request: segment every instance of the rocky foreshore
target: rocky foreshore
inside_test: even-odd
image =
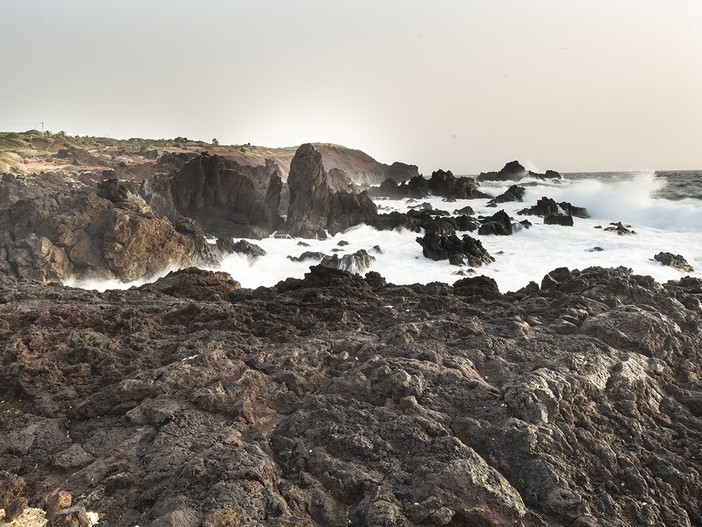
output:
[[[72,494],[73,505],[96,511],[107,526],[415,526],[557,526],[702,525],[702,335],[702,281],[688,277],[665,285],[621,269],[557,270],[518,292],[501,295],[492,279],[465,278],[454,284],[398,285],[372,271],[364,277],[315,265],[303,280],[290,279],[272,288],[244,290],[227,274],[187,269],[140,288],[102,293],[0,277],[0,497],[7,498],[10,487],[32,507],[44,507],[47,495],[58,490]]]

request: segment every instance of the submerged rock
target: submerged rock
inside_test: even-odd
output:
[[[619,235],[637,235],[636,231],[632,230],[630,225],[625,226],[620,222],[612,222],[609,226],[604,228],[604,231],[615,232]]]

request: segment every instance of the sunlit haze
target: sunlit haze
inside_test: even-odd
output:
[[[418,164],[424,174],[441,167],[464,175],[498,168],[513,158],[537,168],[576,171],[702,168],[702,3],[698,0],[653,1],[469,0],[432,2],[416,0],[334,2],[318,0],[184,1],[4,0],[0,20],[3,71],[0,92],[0,130],[25,130],[42,126],[53,131],[115,137],[169,138],[179,136],[223,143],[287,146],[313,141],[338,143],[363,150],[383,162],[401,161]]]

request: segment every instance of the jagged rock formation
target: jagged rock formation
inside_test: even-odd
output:
[[[109,179],[101,185],[96,192],[61,193],[54,196],[20,201],[8,208],[0,210],[0,231],[4,232],[0,251],[0,273],[10,276],[33,279],[43,283],[60,282],[70,277],[82,278],[119,279],[126,282],[153,275],[174,266],[178,267],[200,261],[205,264],[213,264],[217,257],[211,253],[200,231],[185,220],[175,227],[168,221],[155,215],[144,201],[125,185]]]
[[[467,264],[473,267],[476,267],[494,262],[494,258],[489,254],[480,241],[467,235],[463,235],[460,239],[454,232],[447,235],[435,233],[426,233],[423,237],[419,237],[415,240],[422,246],[424,256],[433,260],[444,260],[448,259],[452,265],[462,265]]]
[[[411,231],[418,232],[422,229],[427,233],[447,234],[457,231],[473,231],[478,228],[478,223],[472,216],[463,214],[463,215],[451,217],[435,216],[434,211],[418,210],[411,210],[406,213],[402,213],[395,211],[385,214],[378,214],[369,224],[378,230],[385,230],[406,229]]]
[[[630,225],[624,225],[620,222],[611,222],[609,226],[604,228],[605,231],[611,232],[615,232],[619,235],[637,235],[636,231],[632,230]]]
[[[552,170],[548,170],[544,173],[539,173],[531,171],[527,171],[523,165],[516,160],[507,163],[499,172],[484,172],[477,176],[477,181],[517,181],[525,177],[530,177],[541,180],[550,179],[562,179],[562,175],[556,171]]]
[[[501,203],[516,201],[518,202],[522,202],[526,189],[525,187],[517,185],[512,185],[502,194],[490,200],[486,205],[490,207],[495,207]]]
[[[504,210],[502,210],[489,217],[485,218],[481,218],[481,224],[477,234],[484,235],[511,235],[513,232],[513,225],[509,216]]]
[[[399,184],[394,179],[386,179],[380,186],[368,190],[372,195],[378,197],[386,197],[394,199],[407,198],[419,199],[426,197],[430,194],[444,197],[448,199],[473,199],[490,197],[478,189],[479,185],[475,179],[467,177],[456,177],[449,171],[438,170],[433,172],[431,178],[427,179],[419,175]]]
[[[371,221],[377,214],[377,208],[365,191],[359,193],[341,190],[335,191],[331,178],[323,166],[321,154],[310,143],[300,147],[292,161],[288,182],[290,193],[290,200],[285,228],[290,235],[310,238],[325,237],[327,229],[333,234],[344,230],[353,225]]]
[[[25,481],[24,495],[34,507],[56,488],[72,493],[74,505],[96,511],[112,527],[178,525],[464,525],[545,527],[555,525],[702,525],[701,479],[702,409],[699,379],[702,375],[702,281],[688,277],[662,285],[622,269],[553,270],[542,283],[503,297],[489,278],[460,279],[455,285],[393,286],[372,272],[365,278],[317,266],[302,280],[288,280],[271,289],[239,290],[222,274],[182,272],[140,289],[102,293],[0,279],[0,467]]]
[[[193,218],[201,224],[206,232],[215,236],[260,237],[267,235],[280,226],[282,220],[278,213],[282,190],[282,179],[275,163],[269,162],[264,166],[251,167],[243,166],[220,156],[204,152],[185,163],[180,169],[166,176],[158,176],[152,181],[142,185],[142,194],[157,212],[172,219],[182,215]]]
[[[589,214],[585,208],[574,206],[567,202],[556,203],[552,198],[542,197],[534,206],[520,210],[517,214],[524,215],[535,215],[544,217],[544,224],[548,224],[566,226],[574,226],[573,217],[588,218]]]
[[[694,268],[690,265],[682,255],[676,254],[678,255],[668,252],[660,252],[655,255],[653,259],[659,262],[664,265],[679,269],[684,272],[694,272]]]
[[[527,175],[527,170],[517,160],[506,163],[505,166],[498,172],[483,172],[477,176],[476,180],[479,182],[484,181],[518,181]]]

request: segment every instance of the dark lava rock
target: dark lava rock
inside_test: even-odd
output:
[[[217,246],[224,254],[238,253],[246,255],[250,259],[264,256],[268,253],[257,245],[247,241],[248,240],[239,240],[235,243],[232,238],[221,238],[217,240]]]
[[[550,214],[544,217],[544,224],[556,225],[565,226],[574,226],[573,215],[554,214]]]
[[[653,259],[659,262],[664,265],[679,269],[684,272],[694,272],[693,268],[685,259],[682,255],[676,255],[669,252],[660,252],[655,255]]]
[[[453,217],[436,217],[427,211],[417,211],[411,210],[406,213],[401,213],[396,211],[386,214],[380,214],[369,223],[373,227],[378,230],[385,230],[406,229],[415,232],[419,232],[423,229],[426,232],[446,234],[457,231],[473,231],[478,228],[478,223],[474,218],[464,215]]]
[[[487,204],[487,206],[496,208],[497,204],[516,201],[517,202],[522,202],[526,189],[525,187],[517,185],[512,185],[502,194],[490,200]]]
[[[368,254],[365,250],[362,249],[352,254],[347,254],[340,257],[336,253],[330,257],[324,257],[321,262],[323,266],[346,271],[358,273],[370,267],[376,259],[374,256]]]
[[[5,507],[4,523],[10,523],[15,519],[22,515],[28,504],[27,498],[23,497],[16,498]]]
[[[156,177],[141,193],[157,212],[171,218],[181,215],[193,218],[201,224],[207,233],[219,236],[250,237],[261,237],[275,230],[281,222],[278,212],[282,182],[277,165],[269,161],[265,166],[252,167],[240,165],[232,160],[204,152],[187,162],[173,174]]]
[[[310,238],[324,237],[327,229],[333,234],[346,230],[350,226],[362,223],[369,223],[377,214],[377,208],[365,191],[360,193],[340,191],[334,191],[331,178],[324,168],[321,155],[311,143],[300,146],[291,162],[288,180],[290,196],[286,226],[289,235]]]
[[[647,525],[701,525],[702,363],[702,280],[688,276],[662,284],[624,269],[555,269],[544,283],[501,295],[489,278],[477,277],[454,284],[394,285],[373,272],[362,276],[315,265],[303,278],[205,301],[204,295],[172,296],[144,287],[100,293],[18,280],[0,280],[0,324],[0,466],[27,482],[22,495],[36,505],[58,484],[109,526],[337,525],[454,526]],[[82,459],[56,466],[54,459]],[[82,451],[95,458],[87,466]]]
[[[457,295],[466,296],[474,296],[489,299],[497,298],[501,296],[498,286],[495,280],[491,278],[483,276],[477,276],[473,277],[469,277],[458,280],[453,285]]]
[[[513,226],[510,218],[503,209],[502,210],[489,217],[485,218],[481,218],[481,224],[478,230],[478,235],[511,235],[513,232]]]
[[[515,160],[507,163],[499,172],[489,172],[478,175],[476,179],[478,182],[485,181],[510,181],[512,180],[517,181],[528,175],[525,167]]]
[[[586,209],[582,207],[576,207],[567,202],[556,203],[552,198],[544,197],[538,200],[536,205],[518,211],[518,214],[523,215],[533,215],[545,217],[550,216],[573,216],[581,218],[588,218],[589,216]]]
[[[454,211],[455,216],[456,215],[464,215],[471,216],[475,214],[473,208],[469,206],[466,206],[461,208]]]
[[[86,510],[83,506],[76,506],[61,510],[51,517],[47,524],[47,527],[90,527],[93,525],[88,518]]]
[[[494,260],[484,248],[481,242],[467,235],[460,238],[455,234],[444,235],[433,233],[427,233],[422,237],[418,237],[417,241],[422,247],[424,256],[433,260],[444,260],[448,259],[451,264],[456,265],[462,265],[467,264],[474,267],[494,262]]]
[[[604,228],[604,231],[615,232],[619,235],[637,235],[636,231],[632,230],[630,225],[625,226],[620,222],[612,222],[609,227]]]
[[[0,248],[0,274],[30,279],[45,283],[62,281],[72,276],[77,277],[108,279],[115,278],[126,282],[154,275],[172,266],[186,266],[195,263],[214,264],[217,258],[208,251],[201,253],[208,247],[201,232],[191,229],[181,233],[170,221],[154,214],[144,200],[116,181],[109,181],[95,192],[88,190],[58,193],[52,196],[19,201],[10,207],[0,210],[0,229],[3,233]]]
[[[11,503],[21,496],[25,489],[26,485],[25,480],[16,474],[4,470],[0,470],[0,508],[6,509]]]
[[[454,176],[451,171],[436,170],[429,179],[419,176],[414,177],[400,184],[391,179],[386,180],[378,187],[370,189],[371,195],[377,197],[386,197],[394,199],[407,198],[421,199],[430,195],[441,196],[453,199],[468,199],[489,197],[478,189],[479,185],[473,178]]]
[[[287,256],[287,258],[294,262],[315,261],[320,262],[329,256],[321,252],[315,251],[304,251],[301,255],[297,257],[291,256]]]
[[[156,281],[140,287],[145,291],[156,291],[179,298],[190,298],[196,300],[223,300],[229,298],[234,292],[240,288],[240,284],[227,273],[218,271],[208,271],[197,268],[188,268],[176,272],[172,272]]]
[[[478,190],[478,184],[473,178],[465,177],[456,177],[449,171],[438,170],[433,172],[429,182],[429,189],[432,194],[438,196],[442,196],[455,199],[466,199],[483,198],[489,196]]]

